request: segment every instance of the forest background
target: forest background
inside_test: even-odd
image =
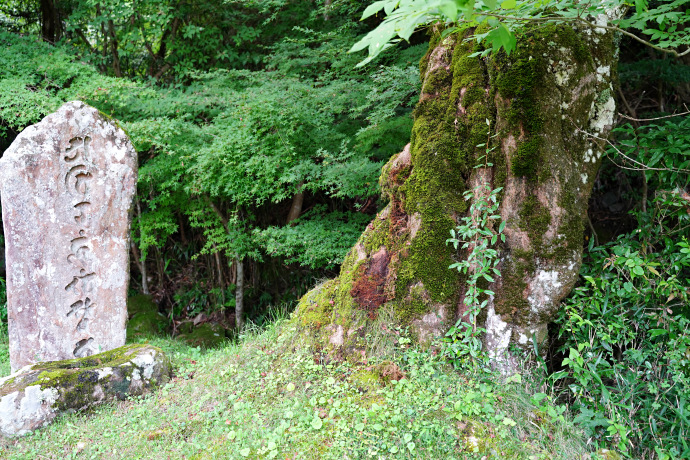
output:
[[[270,307],[280,305],[288,311],[316,281],[336,275],[340,262],[383,204],[378,183],[381,167],[408,142],[420,86],[418,62],[428,49],[429,35],[421,29],[360,68],[356,66],[365,56],[346,53],[365,34],[382,23],[383,14],[359,21],[368,3],[351,0],[224,0],[174,1],[16,0],[0,5],[0,152],[7,148],[20,131],[70,100],[80,99],[120,121],[139,153],[140,172],[132,236],[132,294],[151,294],[173,333],[185,320],[212,321],[231,329],[247,320],[257,324],[268,322]],[[690,147],[690,116],[665,116],[686,112],[690,94],[690,56],[677,57],[622,35],[617,89],[618,123],[609,153],[597,178],[589,209],[588,251],[580,285],[568,299],[554,328],[544,370],[572,406],[578,421],[591,435],[623,451],[665,458],[689,455],[690,399],[687,370],[690,362],[687,286],[690,249],[688,242],[687,194]],[[674,34],[687,15],[687,5],[680,1],[637,4],[662,33]],[[4,304],[4,273],[0,267],[0,305]],[[647,38],[644,22],[631,33]]]

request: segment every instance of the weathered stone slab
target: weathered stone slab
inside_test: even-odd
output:
[[[137,167],[136,153],[124,131],[97,110],[80,102],[69,102],[39,123],[24,129],[0,160],[0,193],[5,234],[10,358],[12,371],[29,364],[88,356],[125,345],[127,318],[126,299],[129,277],[128,257],[130,220],[129,212],[136,185]]]
[[[39,364],[28,366],[9,376],[0,380],[0,434],[7,436],[22,435],[48,424],[60,413],[78,411],[100,403],[142,394],[168,381],[170,377],[171,367],[167,358],[160,349],[149,345],[136,344],[118,348],[107,352],[83,358]]]

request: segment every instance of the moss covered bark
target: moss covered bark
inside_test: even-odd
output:
[[[300,302],[295,317],[317,347],[350,354],[367,349],[374,329],[409,328],[421,342],[444,333],[457,318],[465,287],[463,278],[447,267],[463,256],[446,244],[449,232],[469,210],[462,193],[481,184],[504,188],[500,213],[506,224],[506,243],[500,248],[502,277],[491,287],[496,293],[481,319],[487,323],[487,345],[497,358],[512,343],[526,345],[531,337],[542,338],[560,300],[569,292],[576,278],[581,259],[586,206],[604,146],[583,133],[588,131],[604,139],[611,127],[613,111],[611,93],[616,50],[613,36],[602,29],[577,31],[570,27],[542,25],[522,30],[516,50],[508,56],[503,51],[486,58],[473,56],[482,46],[466,39],[476,31],[469,29],[442,39],[437,30],[421,63],[423,85],[409,145],[384,166],[379,183],[389,203],[369,225],[342,265],[340,276],[312,290]],[[493,135],[492,168],[475,169],[486,149],[478,146]],[[381,324],[377,319],[381,311],[391,312],[393,324]]]

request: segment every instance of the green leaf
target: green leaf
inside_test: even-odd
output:
[[[668,330],[664,329],[651,329],[649,332],[651,337],[655,337],[668,334]]]
[[[531,398],[532,403],[536,405],[537,404],[546,398],[548,396],[544,393],[535,393]]]
[[[444,2],[439,5],[439,10],[448,21],[454,22],[457,20],[458,10],[455,0],[452,0]]]
[[[487,41],[491,44],[493,51],[497,51],[503,48],[508,55],[516,46],[516,37],[504,24],[500,24],[498,27],[490,31],[486,37]]]
[[[387,0],[380,0],[382,1],[377,1],[368,6],[364,11],[360,20],[364,20],[382,10],[387,3],[391,2]]]
[[[517,423],[512,419],[507,417],[503,419],[502,423],[505,425],[513,427],[517,425]]]
[[[501,8],[504,9],[514,9],[517,5],[516,0],[506,0],[501,3]]]
[[[506,379],[506,383],[510,383],[513,382],[519,384],[521,384],[522,381],[521,374],[516,373]]]
[[[239,451],[239,453],[244,457],[248,457],[250,454],[250,448],[244,448]]]

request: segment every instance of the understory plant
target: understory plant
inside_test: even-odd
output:
[[[504,228],[506,222],[501,222],[496,230],[494,222],[500,219],[498,198],[503,187],[492,189],[488,183],[481,183],[472,190],[465,191],[463,195],[466,201],[471,201],[468,215],[462,218],[460,225],[450,231],[451,237],[446,241],[468,255],[460,261],[450,265],[449,269],[457,269],[466,279],[467,289],[463,300],[465,311],[454,325],[450,328],[445,337],[445,354],[457,364],[469,358],[482,360],[487,358],[482,352],[482,335],[486,329],[477,326],[477,319],[482,309],[486,307],[489,301],[489,296],[493,296],[494,292],[484,286],[495,281],[495,277],[500,277],[500,271],[496,267],[498,263],[498,252],[494,247],[499,238],[505,243]],[[475,170],[486,169],[494,166],[488,160],[490,154],[496,147],[489,147],[490,136],[486,144],[480,144],[476,147],[485,147],[486,154],[479,160],[484,162],[475,166]],[[487,125],[491,124],[487,119]]]
[[[645,183],[656,189],[650,201],[643,195],[644,204],[635,214],[638,224],[636,229],[605,245],[597,246],[590,240],[589,255],[581,272],[584,282],[568,299],[558,318],[563,368],[551,376],[570,397],[577,421],[598,444],[612,445],[621,452],[635,458],[690,458],[690,311],[688,292],[690,281],[690,244],[688,240],[689,218],[687,194],[683,189],[687,184],[687,149],[669,151],[688,137],[679,130],[665,125],[654,129],[634,130],[629,125],[617,133],[624,136],[613,161],[628,162],[639,158],[660,169],[643,171]],[[660,137],[659,130],[669,135]]]

